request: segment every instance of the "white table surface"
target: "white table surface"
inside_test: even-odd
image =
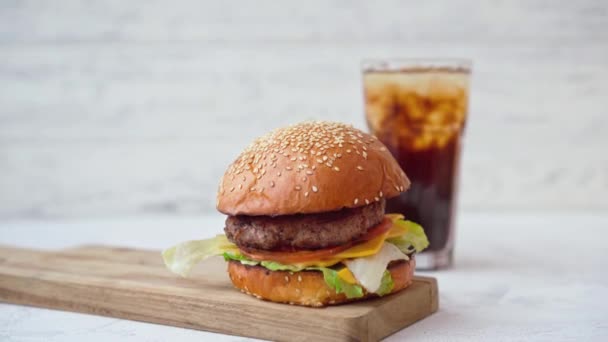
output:
[[[436,314],[389,337],[390,341],[409,339],[430,341],[563,340],[608,340],[608,214],[589,213],[462,213],[459,220],[455,268],[445,271],[424,273],[438,278],[440,291],[440,309]],[[207,237],[221,231],[223,218],[219,215],[196,217],[156,217],[59,221],[0,221],[0,243],[28,247],[55,249],[86,243],[99,243],[159,249],[183,240]],[[245,338],[97,316],[10,305],[0,303],[0,341],[146,341],[241,341]]]

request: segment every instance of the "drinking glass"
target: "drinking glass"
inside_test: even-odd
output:
[[[370,60],[363,63],[363,77],[366,119],[371,132],[383,142],[392,153],[411,181],[411,188],[400,196],[387,200],[387,212],[401,213],[408,219],[422,225],[431,244],[425,251],[416,256],[417,269],[435,269],[449,267],[453,261],[453,256],[460,159],[468,106],[471,63],[466,60],[420,60],[400,59],[395,60]]]

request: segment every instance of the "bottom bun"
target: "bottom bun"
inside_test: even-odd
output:
[[[298,272],[280,271],[272,271],[260,266],[248,266],[236,261],[229,261],[228,266],[229,277],[236,288],[259,299],[288,304],[318,307],[341,304],[347,302],[355,301],[377,296],[376,294],[364,292],[364,297],[349,299],[342,293],[338,294],[324,282],[323,274],[319,271],[302,271]],[[391,294],[397,292],[407,287],[412,283],[415,261],[413,256],[410,261],[401,261],[391,263],[388,268],[391,274],[394,284]]]

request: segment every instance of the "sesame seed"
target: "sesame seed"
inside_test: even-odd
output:
[[[328,157],[327,156],[323,156],[323,159],[322,157],[323,161],[327,161]]]
[[[400,191],[400,189],[398,185],[394,185],[394,188],[398,191]]]
[[[277,172],[277,176],[280,177],[281,176],[281,172],[279,172],[281,171]]]
[[[302,282],[302,278],[301,275],[298,275],[298,282]]]
[[[367,152],[363,151],[362,154],[362,155],[366,160],[367,158]]]
[[[382,148],[381,146],[379,150],[382,151],[386,151],[387,150],[386,147],[382,146]]]
[[[290,277],[286,276],[284,278],[286,282],[289,282],[289,278]]]
[[[290,158],[291,161],[296,161],[297,158],[295,157]]]
[[[307,175],[311,175],[314,173],[312,171],[308,170],[306,172]]]
[[[379,197],[375,196],[377,197],[374,197],[374,199],[377,203],[379,201]]]
[[[370,205],[368,204],[370,203],[368,199],[365,199],[365,200],[366,205]]]
[[[309,193],[310,192],[305,192],[304,195],[306,197],[308,197]]]
[[[317,191],[318,193],[318,189],[317,186],[313,185],[312,187],[312,191],[316,193]]]
[[[362,171],[365,169],[361,166],[359,164],[356,168],[358,169],[356,170]]]
[[[357,199],[359,198],[355,198],[354,201],[354,205],[357,205],[359,200]]]
[[[400,191],[403,192],[404,191],[404,187],[402,186],[400,186]]]
[[[381,190],[379,193],[379,197],[383,198],[381,197],[383,197],[383,193]]]
[[[297,191],[300,191],[301,190],[301,186],[298,185],[293,188]]]
[[[250,190],[251,192],[252,190],[252,192],[256,190],[256,188],[255,187],[251,187]]]
[[[238,187],[240,191],[241,188],[242,190],[243,185],[241,184],[240,183]]]
[[[340,171],[339,167],[337,166],[335,166],[334,169],[336,171]]]
[[[270,184],[271,187],[275,187],[275,182],[273,181],[271,181]]]
[[[234,186],[230,188],[230,192],[232,192],[236,189],[235,188]]]
[[[302,177],[302,181],[305,182],[307,181],[307,177]]]
[[[285,170],[290,171],[293,169],[291,166],[287,166],[285,169]]]
[[[351,149],[347,149],[346,151],[347,153],[351,153],[352,152]]]

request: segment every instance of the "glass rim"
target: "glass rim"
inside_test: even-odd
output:
[[[363,72],[372,71],[394,71],[417,70],[439,70],[460,71],[468,73],[471,72],[473,63],[471,59],[463,58],[367,58],[362,60],[360,64]]]

